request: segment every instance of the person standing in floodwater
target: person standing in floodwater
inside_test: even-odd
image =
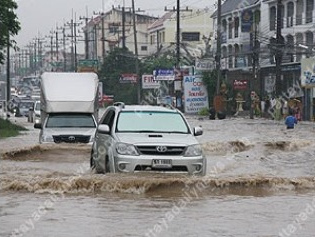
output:
[[[287,127],[287,129],[294,129],[295,125],[296,123],[297,125],[297,119],[294,115],[293,117],[293,113],[291,109],[289,112],[289,115],[286,117],[285,122],[285,123]]]

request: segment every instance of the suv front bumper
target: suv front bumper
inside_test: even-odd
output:
[[[193,175],[193,174],[198,175],[205,175],[206,171],[206,158],[202,156],[193,157],[175,156],[177,157],[167,156],[162,156],[164,157],[158,156],[131,156],[117,155],[115,158],[115,163],[116,171],[121,172],[148,172],[152,171],[169,172],[178,172],[185,173]]]

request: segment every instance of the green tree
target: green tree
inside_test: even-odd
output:
[[[120,83],[119,81],[121,74],[128,73],[135,73],[135,57],[132,52],[128,51],[128,49],[115,48],[105,59],[99,74],[100,79],[103,83],[103,87],[105,94],[114,95],[115,101],[122,101],[128,104],[133,104],[137,102],[137,84],[126,83],[124,84]]]
[[[216,71],[214,70],[210,71],[208,71],[203,73],[203,81],[204,83],[207,87],[208,94],[210,106],[213,106],[213,102],[216,91],[217,75]]]
[[[11,38],[16,35],[20,29],[20,22],[18,21],[16,13],[13,11],[17,9],[17,7],[18,7],[16,2],[12,0],[0,0],[0,53],[0,64],[2,64],[4,60],[4,49],[8,48],[7,47],[7,46],[14,47],[16,42],[12,39]]]
[[[162,55],[158,57],[155,56],[149,57],[144,60],[143,61],[141,65],[141,72],[144,74],[152,74],[154,70],[162,68],[166,69],[171,68],[173,68],[176,62],[175,63],[175,58],[166,53],[167,54]]]

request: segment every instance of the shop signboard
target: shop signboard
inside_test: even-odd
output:
[[[271,74],[265,77],[265,90],[267,93],[271,93],[275,91],[276,78],[275,75]]]
[[[120,79],[119,77],[119,82],[123,84],[129,83],[130,84],[136,84],[137,82],[137,78],[138,78],[137,74],[121,74]]]
[[[174,69],[158,69],[153,71],[154,79],[157,81],[171,81],[175,80],[175,74]]]
[[[234,90],[246,90],[248,86],[248,80],[234,80],[233,85]]]
[[[185,108],[185,113],[198,113],[201,109],[205,108],[209,108],[208,95],[206,87],[203,82],[202,77],[194,76],[185,76],[184,79],[184,88]]]
[[[315,87],[315,59],[313,58],[305,58],[301,60],[301,86],[310,88],[311,87]]]
[[[145,89],[159,89],[160,87],[160,81],[158,81],[154,80],[154,76],[152,75],[142,75],[142,88]]]
[[[98,70],[98,60],[90,59],[81,59],[83,60],[78,60],[78,72],[97,72]]]
[[[205,71],[210,71],[215,69],[215,62],[213,60],[207,59],[196,59],[195,68],[196,70]]]

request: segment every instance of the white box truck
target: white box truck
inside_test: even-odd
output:
[[[52,72],[44,72],[41,77],[41,86],[40,107],[41,117],[40,121],[34,123],[34,127],[41,129],[39,136],[39,143],[81,143],[92,144],[97,123],[98,117],[98,75],[94,73]]]

